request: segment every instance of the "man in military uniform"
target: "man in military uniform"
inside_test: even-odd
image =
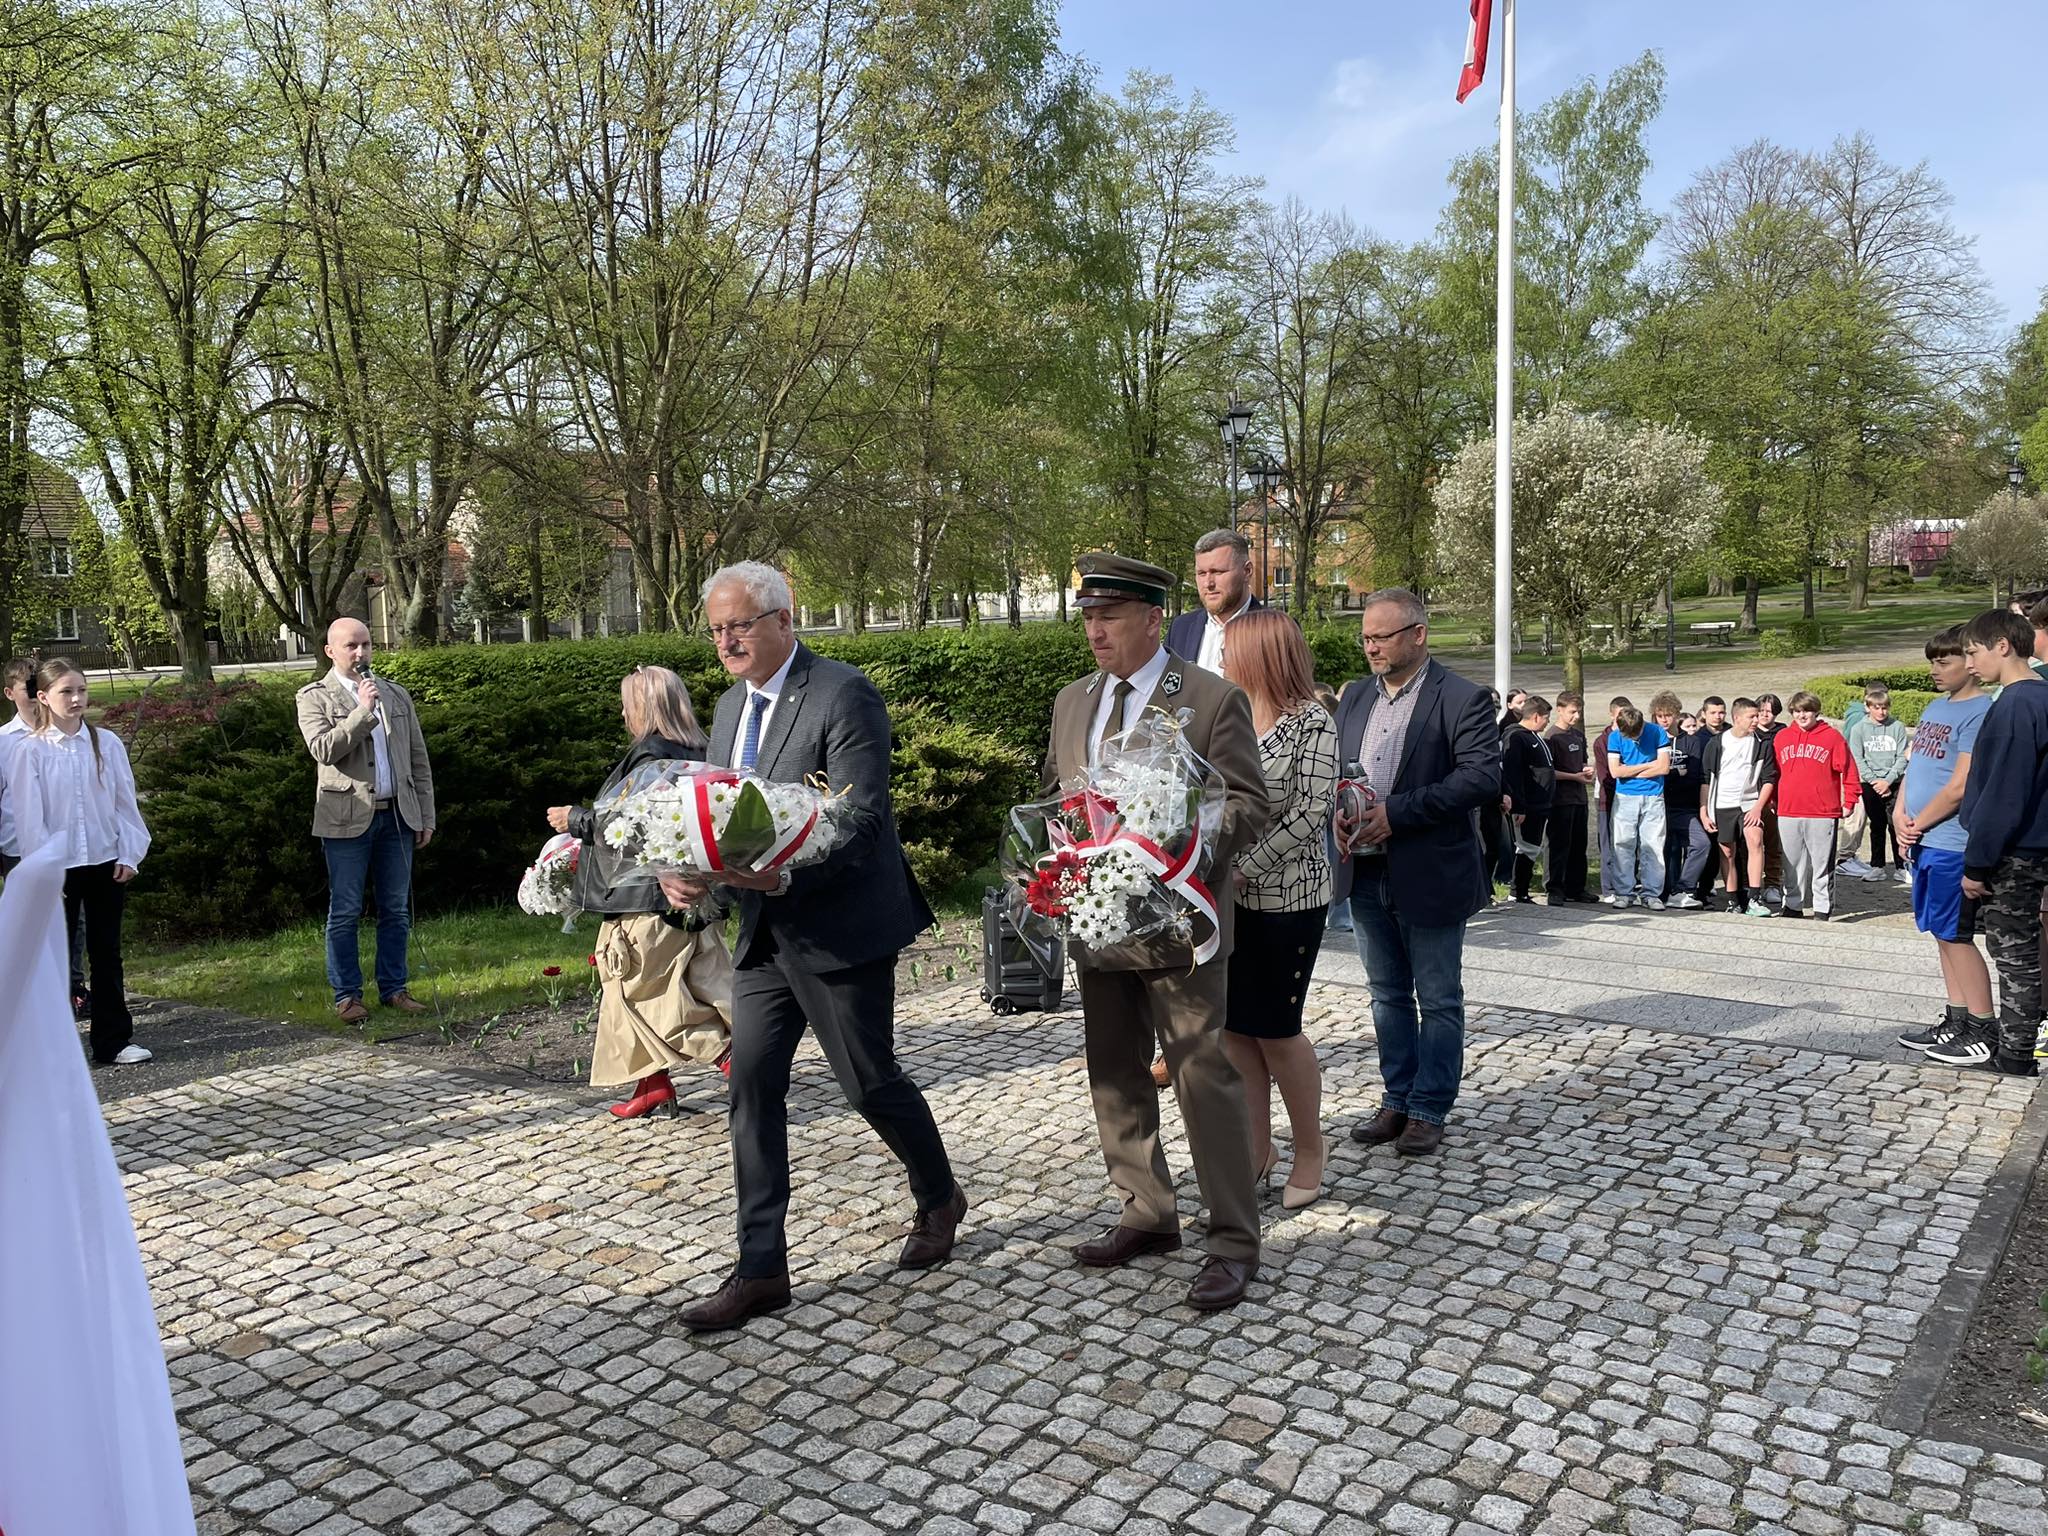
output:
[[[1107,1268],[1180,1247],[1178,1209],[1159,1137],[1158,1091],[1148,1068],[1157,1039],[1185,1122],[1193,1165],[1208,1212],[1208,1259],[1188,1292],[1189,1305],[1219,1311],[1241,1301],[1257,1269],[1259,1241],[1255,1183],[1243,1086],[1221,1047],[1231,935],[1230,871],[1234,857],[1260,835],[1270,814],[1250,706],[1242,689],[1166,651],[1159,636],[1171,573],[1145,562],[1108,553],[1081,557],[1078,605],[1099,671],[1064,688],[1055,702],[1045,776],[1048,785],[1071,786],[1096,759],[1103,741],[1136,724],[1147,709],[1189,713],[1185,739],[1222,777],[1228,801],[1216,846],[1207,851],[1201,874],[1216,895],[1221,929],[1217,954],[1197,966],[1190,938],[1167,933],[1076,956],[1091,1090],[1108,1172],[1124,1203],[1119,1225],[1074,1250],[1082,1265]]]

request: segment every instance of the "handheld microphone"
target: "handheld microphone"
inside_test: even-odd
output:
[[[359,680],[374,681],[369,659],[365,657],[356,664],[355,675]],[[388,723],[380,700],[373,710],[374,715],[380,727],[388,731]]]

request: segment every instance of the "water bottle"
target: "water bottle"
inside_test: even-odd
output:
[[[1355,828],[1366,812],[1376,805],[1378,798],[1361,761],[1355,759],[1346,762],[1336,789],[1334,804],[1336,813]],[[1340,851],[1348,854],[1351,850],[1340,845]]]

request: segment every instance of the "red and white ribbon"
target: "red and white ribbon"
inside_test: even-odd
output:
[[[1187,842],[1177,857],[1168,855],[1158,842],[1122,827],[1103,838],[1075,839],[1060,821],[1048,821],[1049,840],[1055,853],[1068,850],[1087,862],[1119,848],[1126,851],[1147,872],[1183,899],[1209,923],[1209,936],[1194,946],[1193,956],[1196,964],[1208,962],[1220,948],[1220,926],[1214,896],[1195,873],[1203,845],[1199,821],[1192,827]]]
[[[742,784],[742,776],[729,772],[695,775],[687,798],[682,832],[694,868],[712,874],[728,869],[718,849],[710,792],[714,786]],[[748,873],[764,873],[778,869],[803,847],[820,821],[819,807],[813,805],[805,819],[778,835],[764,856]]]

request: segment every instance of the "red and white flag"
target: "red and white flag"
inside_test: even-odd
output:
[[[1471,19],[1463,65],[1457,89],[1457,101],[1461,103],[1484,81],[1490,26],[1491,0],[1470,0]]]

